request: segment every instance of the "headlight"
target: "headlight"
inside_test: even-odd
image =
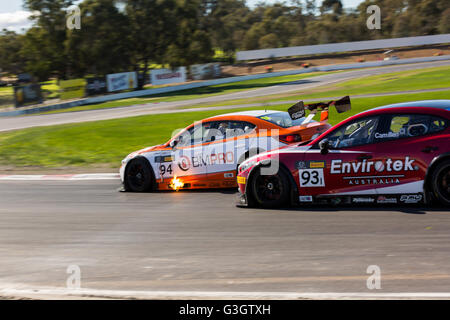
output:
[[[238,170],[240,174],[242,172],[243,172],[247,170],[256,164],[256,162],[254,161],[248,161],[250,162],[245,162],[240,165]]]

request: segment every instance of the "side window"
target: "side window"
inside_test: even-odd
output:
[[[351,147],[368,144],[373,142],[373,138],[378,124],[378,117],[373,117],[355,121],[351,123],[340,128],[336,131],[327,137],[331,148],[336,149]]]
[[[381,132],[377,132],[374,138],[378,141],[394,140],[397,139],[420,136],[441,131],[445,129],[447,125],[446,120],[435,116],[416,114],[409,114],[405,115],[394,115],[388,120],[387,131]]]
[[[229,130],[227,134],[227,138],[240,136],[246,134],[248,134],[253,131],[256,127],[254,124],[248,122],[240,121],[230,121],[230,126]]]
[[[195,125],[185,132],[178,137],[179,142],[178,143],[178,147],[184,147],[199,144],[205,141],[206,139],[211,138],[213,133],[211,129],[213,129],[215,122],[207,122],[205,123],[199,123]]]
[[[443,118],[436,117],[432,116],[434,117],[431,117],[430,126],[430,133],[433,133],[442,131],[446,129],[448,125],[447,120],[441,119]]]
[[[250,133],[256,126],[250,123],[241,121],[219,121],[212,123],[205,136],[204,142],[209,142],[222,140],[239,136],[241,135]]]

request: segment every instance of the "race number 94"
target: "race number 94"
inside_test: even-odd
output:
[[[299,170],[299,173],[300,187],[321,187],[325,186],[324,181],[323,169],[301,169],[303,170]]]

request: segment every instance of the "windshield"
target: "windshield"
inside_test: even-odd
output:
[[[258,117],[258,118],[272,123],[283,128],[287,128],[295,126],[301,125],[305,119],[305,117],[300,118],[295,120],[292,120],[288,112],[277,112],[275,113],[268,114]],[[312,120],[308,122],[316,122]]]

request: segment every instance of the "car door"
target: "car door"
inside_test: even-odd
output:
[[[163,177],[171,177],[175,176],[179,177],[207,175],[207,163],[205,162],[203,146],[204,135],[211,125],[211,122],[200,122],[195,124],[178,137],[178,142],[173,151],[173,162],[172,171]]]
[[[409,114],[390,114],[383,116],[383,124],[375,135],[376,150],[384,159],[384,167],[383,174],[387,177],[384,179],[380,179],[376,189],[378,194],[382,195],[393,194],[405,195],[399,198],[400,202],[417,202],[423,199],[419,197],[409,196],[411,194],[418,194],[423,192],[423,185],[428,166],[431,162],[439,153],[439,145],[435,135],[446,128],[446,120],[433,115],[408,113]]]
[[[338,127],[325,137],[328,141],[329,147],[328,153],[322,154],[317,144],[305,153],[304,161],[298,162],[300,194],[308,196],[328,196],[357,194],[375,195],[376,193],[370,180],[375,174],[375,163],[380,160],[379,156],[376,151],[376,147],[373,142],[373,138],[380,122],[380,116],[373,116],[357,119],[349,123],[346,123]],[[366,201],[371,201],[369,197]]]

